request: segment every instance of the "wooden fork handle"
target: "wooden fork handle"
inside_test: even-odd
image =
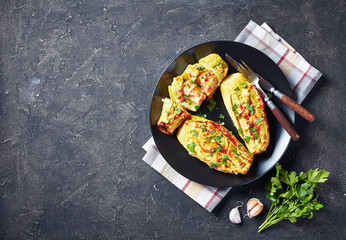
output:
[[[271,110],[273,114],[283,127],[291,137],[294,141],[298,140],[300,137],[298,133],[296,131],[292,125],[287,119],[283,113],[281,112],[279,108],[275,106],[272,110],[271,108]]]
[[[298,114],[304,118],[311,123],[314,121],[315,117],[313,114],[306,109],[304,108],[292,99],[286,95],[284,93],[280,99],[283,102],[289,107],[293,110]]]

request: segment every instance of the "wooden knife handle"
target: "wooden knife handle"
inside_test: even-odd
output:
[[[272,110],[271,110],[274,115],[276,118],[288,133],[294,141],[298,140],[300,137],[299,135],[291,124],[280,110],[279,108],[275,106]]]
[[[304,118],[311,123],[312,122],[314,121],[315,117],[313,114],[306,109],[304,108],[292,99],[286,95],[284,93],[280,100],[283,102],[292,109],[298,114]]]

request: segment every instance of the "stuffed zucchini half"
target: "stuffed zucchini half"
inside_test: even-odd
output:
[[[270,140],[268,123],[265,111],[265,106],[261,97],[258,91],[252,83],[241,73],[235,73],[226,77],[221,84],[220,87],[221,94],[227,110],[240,136],[244,141],[249,151],[254,154],[258,154],[266,150]]]
[[[211,54],[201,59],[200,59],[199,63],[192,65],[188,65],[183,74],[174,78],[172,83],[169,87],[169,91],[170,97],[174,102],[182,105],[186,109],[192,111],[197,111],[202,103],[206,98],[210,99],[215,91],[219,87],[221,82],[226,75],[228,70],[228,66],[219,55],[215,54]]]
[[[158,122],[157,123],[159,130],[166,134],[173,134],[176,128],[186,119],[190,117],[190,115],[185,109],[178,105],[174,103],[173,103],[170,99],[166,98],[161,101],[163,101],[163,105],[161,115]]]
[[[253,154],[249,153],[245,147],[224,127],[210,120],[193,115],[183,123],[177,131],[177,137],[179,141],[184,147],[190,155],[195,157],[207,164],[210,168],[227,173],[236,174],[246,174],[251,166],[253,159]]]

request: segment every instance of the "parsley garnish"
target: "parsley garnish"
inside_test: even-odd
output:
[[[257,132],[254,132],[253,135],[256,140],[260,137],[259,136]]]
[[[256,127],[252,127],[254,128],[250,128],[250,132],[254,132],[258,130],[257,129]]]
[[[222,114],[220,114],[219,117],[220,119],[224,119],[226,117]]]
[[[213,163],[208,166],[211,168],[213,168],[219,166],[219,165],[218,161],[217,163]]]
[[[263,121],[263,118],[262,117],[258,117],[258,118],[254,120],[254,124],[258,124]]]
[[[271,98],[272,97],[272,93],[271,92],[267,92],[266,95],[269,97],[267,98]]]
[[[245,142],[249,142],[251,138],[250,136],[246,136],[244,139]]]
[[[198,65],[197,69],[198,68],[200,70],[204,70],[205,69],[202,65]]]
[[[252,105],[250,105],[246,108],[249,110],[251,116],[252,115],[254,114],[254,109]]]
[[[247,86],[247,83],[241,83],[241,87],[244,88],[248,87]]]
[[[218,152],[222,150],[222,148],[220,147],[216,147],[215,149],[214,147],[214,152]]]
[[[216,106],[217,104],[217,102],[213,99],[212,98],[207,101],[209,101],[209,105],[208,103],[207,108],[210,109],[208,110],[212,112]]]
[[[238,128],[238,133],[241,134],[243,130],[241,129],[243,128]]]
[[[188,151],[192,152],[192,153],[196,152],[194,150],[194,148],[196,145],[196,143],[194,142],[191,144],[187,144],[187,147]]]
[[[195,137],[199,136],[198,135],[197,131],[194,129],[189,132]]]
[[[227,154],[223,154],[222,157],[222,163],[225,164],[227,163],[225,162],[229,159]]]
[[[206,130],[206,128],[204,124],[201,124],[200,126],[203,132],[207,131]]]
[[[233,91],[239,91],[240,90],[239,87],[237,87],[233,89],[235,90]]]
[[[327,181],[329,174],[326,170],[311,169],[307,172],[301,172],[298,176],[295,171],[289,172],[284,170],[280,164],[276,164],[276,175],[270,179],[270,183],[266,184],[266,189],[270,191],[266,196],[272,203],[265,221],[259,228],[258,233],[284,219],[288,220],[292,223],[295,223],[299,217],[306,217],[310,220],[313,216],[313,210],[319,210],[324,206],[317,200],[318,196],[316,190],[319,189],[318,183],[323,183]]]

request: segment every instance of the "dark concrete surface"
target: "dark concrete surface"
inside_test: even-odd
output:
[[[346,239],[346,231],[345,120],[346,107],[345,102],[346,9],[344,0],[322,1],[207,1],[89,1],[77,0],[52,1],[0,0],[0,7],[0,190],[0,239],[280,239]],[[145,152],[141,147],[151,135],[148,121],[148,112],[152,91],[162,71],[179,52],[196,44],[212,40],[233,40],[250,19],[258,23],[266,22],[302,54],[307,60],[324,74],[303,104],[316,115],[316,121],[310,124],[297,116],[296,127],[302,137],[298,142],[291,143],[280,163],[288,170],[303,171],[318,167],[330,171],[331,175],[320,194],[320,200],[326,207],[315,213],[313,220],[299,219],[297,223],[282,222],[262,233],[257,234],[257,228],[264,220],[270,204],[265,197],[264,182],[270,178],[272,172],[251,184],[233,189],[212,213],[208,213],[141,160]],[[229,212],[239,200],[246,201],[251,197],[259,197],[265,204],[264,213],[253,219],[246,218],[241,226],[233,225],[228,219]]]

